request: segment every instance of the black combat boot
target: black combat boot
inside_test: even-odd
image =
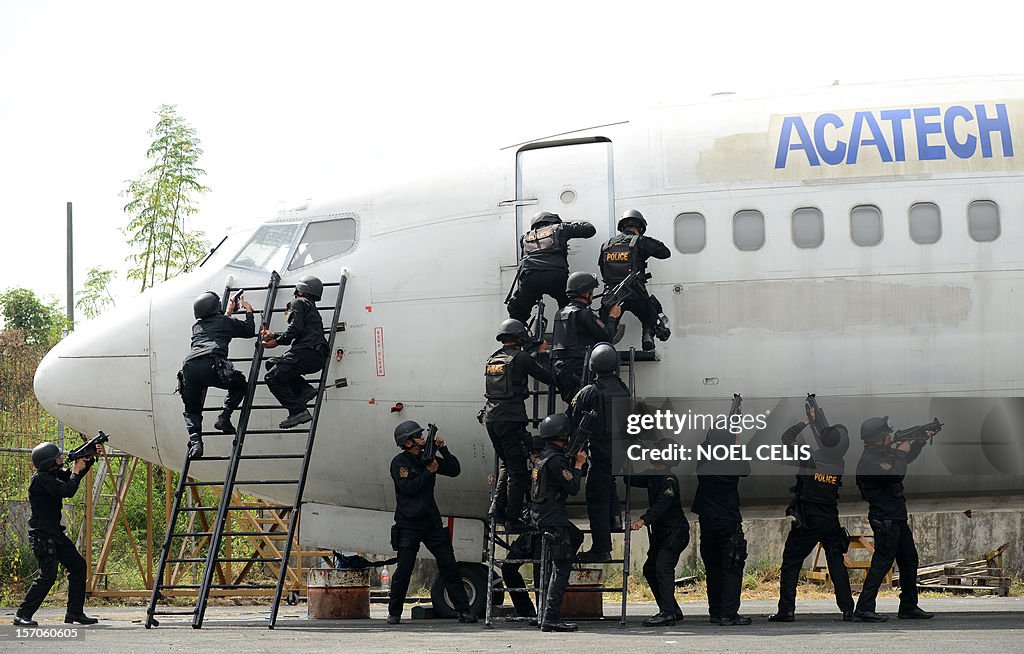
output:
[[[214,425],[214,428],[222,433],[232,435],[236,433],[236,429],[231,420],[231,412],[225,411],[220,414]]]
[[[197,434],[190,435],[189,444],[188,457],[191,461],[202,457],[204,453],[204,444],[201,435]]]
[[[290,429],[296,426],[312,421],[312,417],[308,410],[304,409],[300,412],[295,414],[291,414],[284,420],[280,423],[279,427],[282,429]]]
[[[651,351],[655,350],[656,344],[655,346],[653,330],[649,328],[644,328],[642,334],[642,347],[643,351]]]
[[[72,624],[76,623],[84,625],[89,625],[98,623],[98,619],[90,617],[83,613],[69,613],[65,615],[64,622],[68,624]]]
[[[779,612],[772,614],[768,616],[768,620],[772,622],[795,622],[795,616],[793,612],[785,612],[780,610]]]
[[[873,611],[861,611],[855,610],[853,615],[856,621],[861,622],[883,622],[888,620],[888,616],[878,614]]]

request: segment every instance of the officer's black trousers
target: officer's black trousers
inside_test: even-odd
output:
[[[578,549],[583,539],[583,533],[573,525],[572,527],[543,527],[542,531],[554,537],[549,539],[548,554],[547,589],[542,623],[555,623],[561,621],[561,610],[573,563]]]
[[[797,584],[802,563],[820,541],[824,547],[828,569],[834,587],[837,606],[845,613],[853,610],[854,606],[848,570],[845,565],[843,556],[848,546],[848,538],[837,518],[805,518],[803,526],[793,525],[785,543],[780,574],[780,595],[778,607],[780,613],[793,613],[795,609]]]
[[[860,611],[875,611],[877,594],[881,584],[895,560],[900,574],[900,598],[899,611],[910,611],[918,606],[917,571],[919,560],[913,535],[907,520],[871,520],[875,548],[869,569],[866,575],[862,591],[858,599],[856,609]]]
[[[611,552],[611,525],[613,516],[620,515],[619,499],[617,493],[617,486],[612,475],[612,466],[610,458],[599,457],[592,449],[591,467],[586,480],[586,501],[592,541],[592,550],[596,552]]]
[[[29,589],[25,598],[18,611],[18,615],[28,619],[37,611],[57,579],[58,573],[58,563],[63,565],[68,574],[69,582],[67,613],[72,614],[82,613],[84,608],[85,594],[86,563],[74,544],[67,536],[63,535],[49,537],[52,541],[52,547],[38,541],[32,546],[39,563],[39,575]]]
[[[558,389],[562,399],[569,405],[582,387],[582,382],[584,363],[584,359],[580,358],[569,358],[565,359],[555,359],[553,362],[553,369]]]
[[[305,410],[306,404],[301,398],[314,389],[302,376],[321,371],[326,363],[326,356],[314,350],[304,348],[297,350],[292,349],[281,356],[271,357],[267,360],[268,370],[265,376],[268,388],[291,416]]]
[[[468,597],[464,588],[455,558],[448,530],[440,526],[435,528],[425,529],[398,528],[398,536],[395,543],[398,561],[391,583],[389,605],[389,615],[401,615],[420,544],[424,544],[436,560],[440,577],[456,610],[461,612],[470,610]]]
[[[709,609],[709,617],[729,619],[736,616],[739,610],[744,564],[740,559],[745,557],[745,545],[742,552],[736,552],[735,536],[738,532],[742,538],[742,528],[740,523],[713,523],[700,520],[700,554],[705,566]]]
[[[683,614],[675,598],[675,568],[683,551],[689,543],[689,525],[684,522],[680,527],[668,528],[653,526],[650,532],[650,540],[647,558],[642,570],[644,576],[659,607],[659,612],[675,616]]]
[[[248,385],[243,374],[236,370],[230,376],[226,383],[221,379],[215,367],[215,356],[206,356],[184,362],[182,370],[183,382],[181,393],[184,409],[183,414],[188,433],[197,435],[202,432],[203,415],[202,411],[208,387],[217,387],[228,391],[223,407],[222,415],[228,415],[242,403]]]
[[[531,437],[524,423],[500,421],[486,423],[488,435],[501,463],[499,478],[498,492],[505,491],[506,498],[497,497],[496,506],[505,508],[508,519],[523,519],[523,502],[529,483],[527,467]],[[507,482],[500,483],[501,477],[507,473]]]
[[[543,295],[547,295],[555,299],[559,308],[563,308],[567,303],[565,291],[568,275],[568,271],[545,270],[535,271],[524,271],[520,276],[518,284],[507,306],[509,317],[518,320],[526,324],[529,320],[533,308]]]

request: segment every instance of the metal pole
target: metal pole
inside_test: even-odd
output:
[[[66,202],[66,233],[67,245],[66,249],[67,259],[66,267],[67,283],[67,317],[69,325],[69,330],[74,330],[74,289],[73,266],[73,227],[72,202]]]

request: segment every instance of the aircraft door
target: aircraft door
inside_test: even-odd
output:
[[[548,211],[558,214],[564,221],[585,220],[594,224],[598,233],[590,239],[575,239],[570,242],[569,262],[570,272],[583,271],[598,273],[597,263],[601,244],[615,232],[612,142],[605,137],[588,137],[577,139],[532,143],[522,147],[517,153],[517,203],[517,261],[520,256],[518,238],[530,229],[531,218],[539,211]],[[550,306],[547,311],[549,318],[554,314]]]

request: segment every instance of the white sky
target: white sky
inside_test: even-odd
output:
[[[620,108],[703,97],[715,91],[785,90],[852,82],[941,76],[1024,72],[1016,29],[1024,13],[1017,3],[961,5],[932,2],[645,2],[547,1],[403,2],[108,1],[78,2],[0,0],[0,290],[21,285],[63,301],[65,294],[65,201],[75,203],[75,285],[92,264],[126,270],[121,190],[148,165],[144,157],[158,104],[171,102],[199,133],[205,153],[201,161],[210,188],[191,224],[216,242],[229,225],[246,223],[309,197],[327,199],[376,176],[424,163],[454,142],[487,149],[626,116]],[[135,290],[122,282],[121,294]]]

